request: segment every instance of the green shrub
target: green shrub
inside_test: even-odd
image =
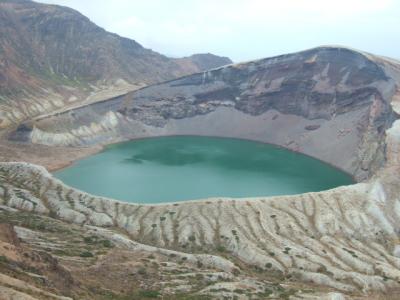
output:
[[[90,244],[96,243],[95,242],[95,238],[91,236],[87,237],[83,237],[85,238],[83,239],[85,243]]]
[[[146,269],[142,267],[138,270],[138,274],[142,275],[146,275],[147,273]]]
[[[88,251],[84,251],[80,253],[80,257],[92,257],[94,256],[92,252]]]
[[[109,248],[113,247],[113,245],[111,241],[109,240],[103,240],[102,243],[103,246],[107,248]]]
[[[158,291],[150,290],[143,290],[139,291],[139,296],[142,298],[158,298],[160,294]]]
[[[221,252],[225,252],[226,250],[226,248],[224,246],[220,245],[218,246],[217,247],[217,251]]]

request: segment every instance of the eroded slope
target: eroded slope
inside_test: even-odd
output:
[[[30,212],[42,218],[50,217],[64,224],[68,222],[111,242],[120,252],[122,248],[133,265],[137,263],[130,255],[141,257],[136,251],[151,253],[159,262],[188,263],[189,273],[201,273],[203,269],[222,276],[208,288],[201,281],[191,281],[186,295],[197,296],[205,294],[215,297],[269,298],[342,299],[343,295],[356,299],[395,299],[400,287],[400,184],[399,180],[400,168],[399,68],[396,62],[344,49],[329,47],[215,70],[146,88],[127,96],[113,99],[23,125],[12,135],[16,140],[54,145],[81,145],[100,144],[135,137],[168,134],[203,134],[244,137],[266,141],[278,141],[281,136],[292,139],[299,145],[298,152],[316,151],[313,156],[339,153],[332,162],[339,167],[342,159],[355,168],[349,170],[360,178],[371,177],[360,183],[322,192],[280,197],[241,199],[222,198],[160,205],[141,205],[119,202],[87,194],[69,187],[52,177],[44,168],[24,163],[0,163],[0,200],[4,210],[11,208]],[[107,281],[104,271],[115,272],[122,267],[107,256],[89,269],[102,275],[85,274],[95,282]],[[29,245],[30,236],[21,224],[13,221],[23,241]],[[325,96],[314,90],[322,81],[326,85]],[[280,69],[285,74],[279,83],[271,83]],[[240,96],[223,92],[229,86],[237,89]],[[161,274],[176,283],[162,267]],[[272,96],[268,91],[272,84],[276,89]],[[176,298],[179,289],[169,290]],[[291,143],[275,142],[290,148]],[[296,69],[290,69],[291,63],[298,64]],[[180,281],[180,289],[189,283]],[[137,282],[138,276],[126,283]],[[334,58],[347,61],[343,65]],[[177,272],[186,274],[183,269],[177,268]],[[305,285],[312,290],[305,294]],[[252,85],[247,77],[255,79]],[[315,71],[307,74],[308,67]],[[284,290],[275,284],[282,283]],[[152,272],[152,267],[145,265]]]
[[[131,91],[148,84],[163,81],[203,70],[210,65],[214,67],[232,62],[227,58],[213,56],[207,60],[208,55],[205,55],[205,62],[188,58],[183,61],[170,58],[143,47],[135,41],[106,31],[73,9],[60,6],[43,4],[27,0],[8,0],[0,2],[0,129],[41,114],[84,102],[92,102],[99,99],[105,99]]]
[[[3,163],[0,168],[1,184],[0,198],[3,205],[33,212],[76,224],[96,226],[97,234],[101,234],[114,243],[132,249],[149,249],[150,244],[157,253],[170,253],[171,249],[176,255],[185,256],[187,261],[195,263],[200,261],[202,266],[218,269],[233,274],[254,269],[278,279],[329,287],[355,297],[361,293],[394,293],[400,286],[400,241],[398,236],[400,220],[399,199],[400,188],[397,176],[399,167],[398,152],[389,154],[388,165],[371,181],[323,192],[284,197],[258,198],[237,200],[224,198],[164,205],[138,205],[119,202],[94,196],[69,188],[54,178],[42,168],[22,163]],[[389,133],[387,142],[391,149],[399,149],[400,141],[398,121]],[[228,290],[229,283],[221,285],[219,292]],[[203,256],[211,253],[218,256]]]
[[[322,47],[310,50],[212,70],[144,88],[130,94],[47,117],[23,125],[10,137],[16,140],[48,145],[70,145],[75,146],[103,144],[140,137],[183,134],[221,136],[244,138],[275,144],[310,155],[332,164],[352,174],[360,181],[368,177],[384,164],[384,142],[385,130],[390,127],[395,118],[390,103],[395,94],[398,70],[369,55],[343,48],[333,47]]]

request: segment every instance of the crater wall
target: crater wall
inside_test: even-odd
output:
[[[139,249],[183,257],[188,261],[221,270],[243,282],[239,274],[267,274],[281,281],[343,292],[348,299],[373,298],[373,293],[379,293],[376,299],[398,294],[400,287],[400,127],[400,91],[400,63],[345,49],[328,47],[214,70],[149,87],[126,95],[22,124],[9,138],[20,142],[70,146],[104,144],[134,138],[173,134],[217,135],[252,139],[273,143],[323,159],[350,172],[363,182],[326,191],[289,196],[238,199],[220,198],[156,205],[143,205],[120,202],[88,194],[69,187],[53,177],[42,167],[24,163],[0,163],[0,209],[17,209],[80,225],[105,236],[118,246],[131,251]],[[335,293],[326,298],[312,295],[307,299],[337,299],[343,295]],[[279,70],[286,75],[276,78]],[[298,67],[291,70],[292,63]]]
[[[274,144],[318,158],[348,172],[360,181],[369,177],[382,166],[385,160],[384,147],[385,130],[389,128],[396,118],[390,104],[397,91],[396,83],[398,70],[387,62],[359,52],[340,47],[323,47],[301,52],[219,68],[144,88],[122,96],[42,118],[22,125],[9,137],[14,140],[50,145],[61,145],[76,146],[111,143],[130,139],[163,135],[204,135],[243,138]]]

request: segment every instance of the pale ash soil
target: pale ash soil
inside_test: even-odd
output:
[[[50,171],[54,171],[65,167],[77,160],[95,154],[103,148],[99,146],[85,147],[51,147],[40,145],[27,144],[11,143],[7,141],[0,141],[0,161],[5,162],[22,161],[43,166]]]
[[[128,94],[24,123],[11,133],[12,140],[51,146],[79,146],[102,145],[137,138],[167,135],[202,135],[244,138],[274,144],[318,158],[350,173],[359,181],[366,180],[382,167],[385,160],[385,131],[390,128],[396,117],[390,104],[398,90],[397,84],[400,71],[391,61],[382,60],[360,52],[338,47],[321,47],[301,52],[218,68],[143,88]]]
[[[42,291],[28,290],[7,279],[1,291],[10,294],[9,289],[41,299],[38,295],[54,292],[68,296],[103,299],[109,295],[114,299],[127,294],[129,299],[142,299],[146,295],[162,294],[173,299],[200,299],[205,294],[212,298],[235,297],[246,299],[344,299],[396,299],[400,286],[400,241],[397,234],[400,222],[399,199],[400,188],[397,175],[400,171],[400,120],[387,131],[387,165],[367,182],[322,192],[290,196],[236,200],[223,198],[163,205],[136,205],[93,196],[65,186],[40,167],[21,163],[3,163],[0,168],[2,212],[1,216],[23,241],[19,246],[9,238],[5,241],[15,246],[43,250],[58,267],[48,268],[47,263],[35,269],[29,267],[32,262],[26,261],[19,265],[18,277],[30,282],[42,275],[50,285],[36,284]],[[17,259],[14,252],[4,252],[2,265],[7,274],[13,274]],[[69,293],[64,292],[66,282],[57,280],[57,272],[68,272],[71,276]],[[14,208],[35,213],[26,217]],[[216,281],[208,281],[218,273]],[[119,273],[126,280],[118,280]],[[155,280],[154,271],[161,280]],[[116,277],[107,277],[114,272]]]
[[[143,299],[162,296],[166,299],[362,299],[397,299],[400,292],[400,181],[400,121],[397,65],[384,59],[385,76],[392,76],[389,81],[379,80],[378,91],[367,89],[356,93],[363,105],[353,102],[336,103],[336,108],[346,111],[327,121],[301,116],[287,114],[269,115],[270,110],[253,118],[240,111],[230,121],[243,130],[239,134],[266,134],[261,124],[282,124],[278,127],[285,131],[300,123],[299,130],[310,135],[309,141],[323,139],[328,144],[332,139],[340,148],[350,133],[341,138],[341,123],[337,118],[353,115],[355,123],[363,115],[358,143],[351,148],[354,153],[343,153],[343,157],[355,161],[354,170],[369,173],[371,177],[359,183],[322,192],[289,196],[243,199],[216,198],[190,202],[155,205],[142,205],[120,202],[91,195],[69,187],[53,177],[42,167],[24,163],[0,163],[0,217],[5,235],[0,236],[3,245],[0,249],[0,293],[9,299],[16,295],[22,299],[56,299],[61,296],[79,299]],[[87,108],[79,111],[74,130],[75,138],[60,132],[70,119],[66,116],[41,120],[41,130],[49,132],[34,136],[34,129],[28,137],[51,143],[66,141],[90,145],[96,139],[105,143],[117,140],[116,133],[127,136],[132,128],[151,130],[183,130],[177,122],[190,130],[208,120],[207,124],[229,124],[214,117],[232,113],[232,107],[214,107],[215,103],[197,103],[195,110],[188,101],[174,99],[177,109],[171,111],[171,100],[156,97],[151,100],[154,110],[150,110],[146,105],[149,98],[143,99],[141,115],[128,105],[125,112],[119,108],[94,117],[101,122],[92,125]],[[198,117],[167,120],[159,117],[168,111],[178,117],[198,110],[207,112]],[[158,86],[140,92],[152,97],[159,91],[172,90]],[[324,114],[325,107],[308,107],[303,114]],[[257,95],[245,109],[249,111],[262,104]],[[119,99],[97,107],[97,113],[118,103]],[[366,61],[356,55],[358,63],[352,70],[356,74]],[[290,78],[283,91],[294,92]],[[317,149],[304,142],[299,149]],[[321,125],[313,131],[304,128],[310,125]],[[292,131],[295,142],[303,140]],[[15,136],[24,140],[24,130]],[[221,126],[219,132],[227,132],[227,126]],[[316,61],[307,59],[307,67]],[[290,110],[296,102],[284,108]],[[267,137],[279,139],[279,134]],[[123,127],[129,121],[132,127]],[[63,125],[50,128],[50,124]],[[359,84],[356,76],[352,80]]]

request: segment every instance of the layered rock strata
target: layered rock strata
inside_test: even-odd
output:
[[[399,72],[395,64],[376,57],[341,47],[322,47],[302,52],[219,68],[144,88],[126,95],[39,119],[22,125],[11,135],[11,139],[47,145],[64,145],[77,146],[109,143],[136,138],[166,135],[204,135],[243,138],[274,144],[318,158],[350,173],[359,181],[369,177],[382,166],[385,160],[384,149],[385,132],[396,118],[390,103],[398,91],[396,86]]]
[[[241,199],[217,198],[157,205],[125,203],[88,194],[66,186],[41,167],[23,163],[0,163],[0,200],[3,207],[27,211],[85,227],[90,226],[116,244],[127,249],[152,249],[162,254],[184,255],[192,263],[237,276],[256,270],[260,274],[267,274],[280,280],[326,289],[324,294],[306,296],[298,291],[291,298],[327,299],[362,298],[380,299],[398,294],[400,287],[400,123],[399,94],[400,68],[398,62],[336,47],[325,47],[307,51],[209,71],[149,87],[127,95],[26,123],[11,135],[14,140],[52,145],[82,145],[105,144],[130,138],[174,134],[197,134],[239,137],[275,143],[299,151],[324,160],[344,169],[356,176],[360,182],[326,191],[289,196]],[[234,289],[233,283],[220,281],[216,285],[199,293],[221,292],[220,297]],[[238,276],[231,281],[243,280],[249,287],[258,285]]]

